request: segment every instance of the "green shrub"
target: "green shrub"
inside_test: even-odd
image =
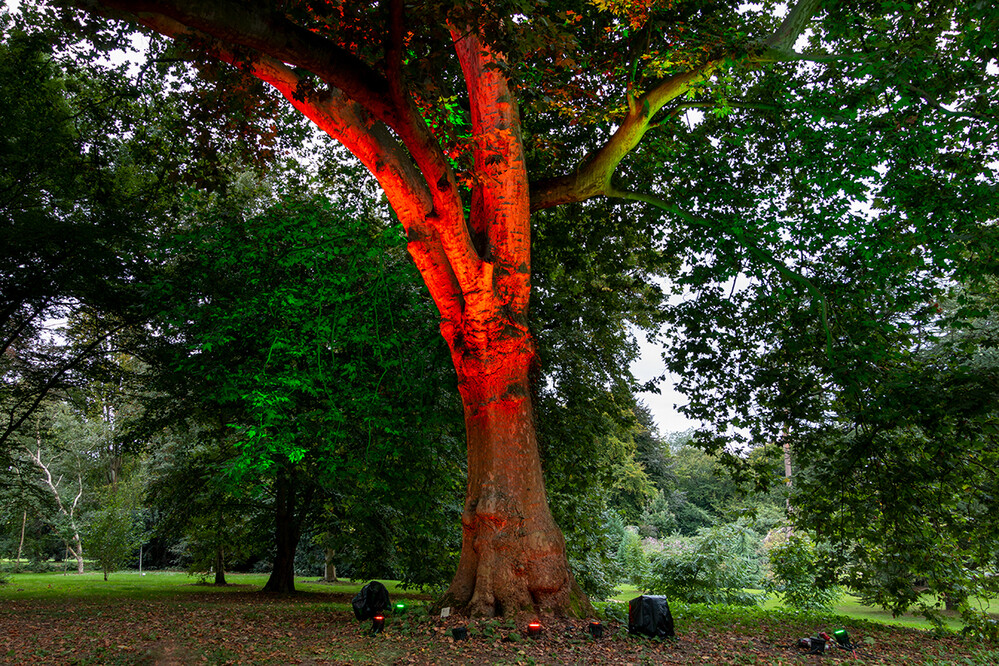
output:
[[[832,576],[826,575],[826,571],[821,567],[821,556],[818,548],[808,535],[798,532],[794,532],[775,539],[768,549],[768,559],[770,574],[765,586],[768,592],[775,593],[786,606],[803,610],[829,610],[840,594],[840,590]]]
[[[664,549],[654,559],[647,587],[651,592],[689,603],[728,604],[750,606],[759,604],[765,596],[751,591],[746,588],[758,588],[761,582],[761,570],[758,553],[760,538],[745,522],[739,521],[700,529],[695,537],[674,539],[664,542]]]
[[[641,539],[635,531],[627,530],[621,542],[616,559],[624,572],[624,576],[627,581],[637,587],[642,588],[649,573],[649,560],[642,546]]]

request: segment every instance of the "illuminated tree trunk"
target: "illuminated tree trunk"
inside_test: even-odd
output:
[[[463,539],[458,571],[441,606],[453,605],[472,615],[497,615],[524,610],[566,612],[578,612],[590,608],[568,569],[564,540],[549,511],[537,443],[528,373],[534,360],[533,343],[526,332],[497,339],[480,352],[452,346],[464,407],[468,449],[468,481],[462,521]]]

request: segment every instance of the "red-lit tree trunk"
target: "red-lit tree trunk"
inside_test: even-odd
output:
[[[468,448],[468,484],[462,520],[463,540],[458,570],[442,605],[455,605],[474,615],[490,615],[527,610],[583,611],[588,605],[567,569],[564,539],[549,511],[538,450],[528,374],[534,359],[532,341],[527,333],[510,331],[508,335],[489,344],[483,353],[458,346],[453,350],[465,412]]]

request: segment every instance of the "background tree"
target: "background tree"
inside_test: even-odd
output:
[[[978,287],[959,290],[954,299],[940,303],[947,317],[942,328],[922,333],[919,345],[891,362],[871,370],[879,376],[878,389],[869,392],[863,415],[837,410],[843,416],[821,429],[800,434],[793,443],[801,472],[792,499],[802,522],[821,525],[821,535],[832,541],[835,551],[826,558],[827,566],[846,565],[846,581],[865,601],[901,612],[914,606],[932,614],[938,600],[949,608],[963,610],[971,623],[977,610],[968,605],[968,597],[992,595],[996,581],[985,573],[994,566],[997,524],[990,507],[994,495],[997,440],[996,396],[999,392],[999,367],[996,363],[996,282],[991,276]],[[817,451],[834,450],[836,456],[817,465]],[[929,604],[920,597],[920,588],[928,588],[936,597]]]
[[[131,558],[145,540],[140,515],[141,483],[139,479],[133,478],[128,481],[106,486],[101,492],[96,508],[89,514],[85,539],[89,553],[97,562],[103,573],[106,582],[110,574],[122,568]]]
[[[89,132],[105,118],[92,114],[90,92],[84,83],[61,75],[51,59],[51,48],[44,37],[20,32],[5,14],[0,17],[3,43],[0,47],[0,86],[5,103],[0,108],[0,128],[9,139],[0,149],[0,343],[0,405],[4,411],[0,429],[0,450],[7,450],[9,441],[51,392],[74,384],[74,379],[100,363],[101,354],[95,349],[113,331],[113,324],[86,343],[76,346],[62,344],[52,333],[49,322],[66,318],[72,308],[85,304],[105,308],[122,273],[115,274],[113,266],[123,269],[127,261],[120,253],[131,234],[124,215],[110,215],[108,209],[120,203],[114,168],[101,163],[106,146]]]
[[[303,191],[298,198],[245,207],[221,207],[173,240],[165,252],[167,273],[149,289],[149,310],[159,337],[148,350],[164,392],[155,402],[186,419],[197,413],[210,417],[231,434],[216,434],[221,440],[235,439],[218,489],[238,495],[251,491],[269,496],[275,531],[274,564],[267,591],[293,592],[295,551],[320,506],[332,502],[340,521],[351,525],[358,547],[385,548],[389,527],[401,528],[414,539],[405,549],[432,561],[434,548],[422,548],[416,539],[439,529],[434,507],[453,507],[451,480],[457,472],[450,429],[455,407],[440,393],[448,385],[433,362],[443,353],[409,264],[391,249],[401,241],[397,229],[335,207],[331,202]],[[370,507],[405,509],[405,521],[383,521]],[[420,578],[415,567],[402,567],[403,579]]]
[[[90,471],[88,461],[94,450],[97,438],[92,425],[80,420],[70,411],[65,403],[50,403],[48,414],[35,413],[35,439],[24,442],[27,457],[35,468],[33,475],[55,509],[47,515],[47,519],[61,536],[67,553],[75,557],[78,575],[84,573],[83,543],[80,534],[85,495],[84,476]]]
[[[214,426],[190,422],[173,424],[169,435],[150,450],[147,464],[149,479],[144,503],[156,517],[154,537],[172,550],[177,563],[187,566],[189,572],[204,575],[212,571],[215,585],[226,585],[225,573],[228,569],[251,560],[264,558],[272,545],[266,535],[271,526],[269,507],[262,499],[240,490],[228,473],[237,458],[234,442],[236,434],[219,423]]]

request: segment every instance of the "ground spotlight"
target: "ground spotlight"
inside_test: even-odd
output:
[[[532,638],[539,638],[542,632],[542,628],[540,622],[535,621],[528,624],[528,636]]]
[[[379,614],[380,615],[375,615],[372,619],[372,629],[371,627],[372,634],[377,634],[382,632],[384,628],[384,623],[385,619],[384,616]]]
[[[602,624],[598,621],[594,620],[589,623],[588,630],[590,635],[595,639],[599,639],[603,637],[603,628]]]

